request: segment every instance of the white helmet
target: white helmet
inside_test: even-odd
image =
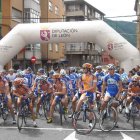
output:
[[[60,70],[60,75],[64,75],[62,76],[66,75],[66,71],[63,69]]]

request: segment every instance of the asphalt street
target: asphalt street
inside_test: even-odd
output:
[[[119,114],[119,119],[118,124],[119,128],[115,128],[113,131],[109,132],[102,132],[99,127],[98,118],[99,117],[97,113],[97,121],[95,129],[89,134],[87,135],[80,135],[76,133],[75,132],[73,128],[71,123],[71,119],[68,118],[66,121],[64,119],[63,124],[61,127],[59,120],[59,116],[56,114],[54,114],[54,120],[52,124],[47,124],[45,119],[43,116],[38,118],[37,121],[38,127],[36,128],[35,129],[32,125],[32,120],[28,119],[27,125],[19,132],[16,125],[13,125],[12,122],[11,118],[8,118],[4,124],[4,122],[1,117],[0,120],[0,140],[46,140],[46,139],[51,140],[92,140],[118,140],[139,140],[140,132],[140,124],[138,119],[137,123],[137,127],[136,130],[133,130],[131,120],[128,124],[126,121],[126,119],[123,114]]]

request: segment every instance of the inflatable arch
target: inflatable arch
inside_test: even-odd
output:
[[[79,42],[93,42],[97,44],[105,50],[108,51],[111,56],[120,61],[120,64],[127,72],[134,67],[139,64],[140,64],[140,56],[139,51],[126,40],[112,28],[102,20],[96,20],[92,21],[88,21],[70,22],[57,22],[47,23],[19,24],[12,29],[0,42],[0,66],[1,68],[7,63],[24,47],[28,44],[43,43],[58,43]]]

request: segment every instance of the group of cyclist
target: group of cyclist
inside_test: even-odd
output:
[[[75,67],[71,67],[68,69],[61,69],[56,71],[50,70],[47,75],[43,68],[38,69],[36,76],[30,67],[29,67],[23,71],[19,70],[15,73],[14,69],[10,69],[8,73],[4,71],[0,71],[0,95],[4,95],[7,102],[8,109],[13,119],[13,124],[17,123],[16,122],[15,112],[17,113],[20,109],[21,101],[25,99],[30,98],[28,105],[30,110],[33,122],[33,126],[35,127],[37,126],[36,119],[38,117],[40,106],[42,102],[45,95],[49,95],[50,103],[50,110],[47,119],[47,123],[52,123],[55,109],[57,102],[61,100],[65,112],[67,113],[68,111],[69,98],[72,102],[72,114],[69,115],[69,119],[70,118],[79,111],[84,100],[90,97],[90,109],[94,108],[97,101],[101,102],[101,106],[98,108],[99,113],[104,110],[110,98],[114,97],[121,103],[120,108],[125,105],[125,111],[127,115],[129,112],[129,108],[131,104],[133,98],[135,98],[139,103],[138,107],[140,115],[140,67],[138,66],[132,70],[127,74],[123,68],[117,69],[114,64],[109,64],[107,71],[103,71],[102,66],[97,66],[94,70],[92,64],[88,63],[84,63],[79,71],[77,72]]]

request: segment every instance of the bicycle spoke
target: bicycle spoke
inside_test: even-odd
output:
[[[115,126],[117,122],[117,112],[113,107],[109,107],[107,112],[107,109],[102,111],[102,112],[100,116],[99,125],[101,129],[101,130],[106,131],[111,131]]]
[[[96,117],[94,112],[89,110],[86,110],[86,112],[82,111],[81,111],[74,115],[73,122],[74,129],[75,129],[77,133],[85,135],[85,134],[89,134],[94,128],[96,123]]]

